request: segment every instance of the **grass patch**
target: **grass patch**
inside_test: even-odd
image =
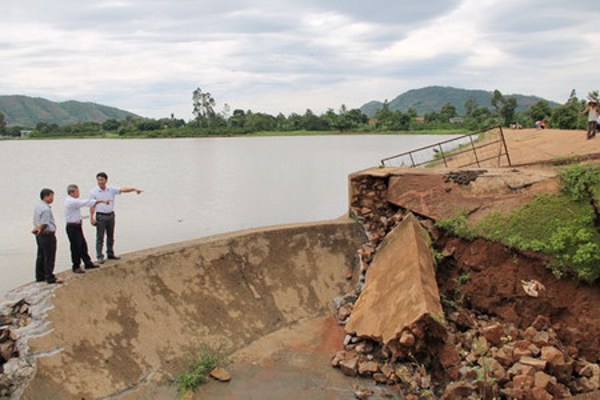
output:
[[[500,242],[514,249],[539,251],[552,256],[553,260],[548,266],[557,277],[572,276],[580,280],[591,283],[600,279],[600,230],[598,226],[597,206],[600,202],[600,167],[576,164],[561,170],[562,192],[558,194],[546,194],[537,196],[525,206],[510,213],[493,213],[474,224],[469,222],[464,212],[446,220],[438,222],[438,226],[466,239],[480,237]]]
[[[192,357],[189,363],[187,370],[176,377],[175,382],[178,388],[178,393],[182,395],[197,388],[198,386],[207,382],[210,372],[217,367],[224,367],[229,363],[228,354],[224,349],[223,346],[213,347],[206,345],[202,345]]]

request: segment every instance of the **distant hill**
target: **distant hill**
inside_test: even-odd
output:
[[[462,89],[449,87],[435,86],[431,86],[423,88],[410,90],[398,96],[389,102],[390,110],[397,110],[406,111],[410,108],[414,108],[419,115],[430,112],[438,112],[445,103],[451,103],[461,115],[465,113],[464,104],[472,97],[480,107],[482,106],[491,108],[492,91]],[[536,96],[530,96],[515,94],[502,94],[506,97],[514,97],[517,101],[517,111],[525,111],[540,100],[545,100]],[[374,116],[377,111],[383,107],[383,102],[377,101],[372,101],[365,104],[360,108],[364,113],[370,117]],[[553,108],[559,106],[558,103],[546,100]]]
[[[11,95],[9,96],[0,96],[0,113],[4,114],[8,126],[14,126],[35,127],[38,123],[42,122],[51,124],[66,125],[85,122],[96,122],[101,123],[109,119],[123,120],[128,116],[140,118],[135,114],[115,108],[88,102],[69,101],[57,103],[46,99],[17,95]]]

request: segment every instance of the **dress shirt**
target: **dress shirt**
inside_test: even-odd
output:
[[[65,219],[67,223],[80,223],[82,220],[80,208],[85,207],[93,207],[97,202],[93,199],[79,199],[68,195],[65,199],[64,211]]]
[[[111,202],[108,204],[100,203],[96,204],[95,208],[96,212],[105,213],[110,213],[114,211],[114,202],[115,196],[121,194],[121,189],[113,186],[106,186],[104,190],[100,189],[100,187],[97,187],[92,190],[90,194],[90,198],[96,200],[108,200]]]
[[[43,201],[40,201],[36,207],[34,213],[33,222],[34,226],[42,225],[46,225],[45,231],[52,232],[56,232],[56,226],[50,205]]]

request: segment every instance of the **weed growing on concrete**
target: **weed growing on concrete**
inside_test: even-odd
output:
[[[213,347],[206,345],[202,345],[197,352],[192,358],[187,370],[178,375],[175,380],[178,388],[178,392],[182,395],[189,391],[192,391],[200,385],[207,382],[209,374],[217,367],[223,367],[227,365],[229,361],[223,346]]]

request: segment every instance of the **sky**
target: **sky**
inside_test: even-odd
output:
[[[27,95],[57,101],[77,100],[120,108],[150,118],[174,117],[192,119],[192,92],[197,88],[210,93],[216,101],[215,111],[242,109],[273,114],[303,113],[308,109],[317,114],[344,106],[355,109],[370,101],[391,100],[408,90],[435,85],[533,95],[564,103],[574,88],[581,99],[590,91],[600,89],[600,2],[589,0],[431,0],[427,1],[389,0],[220,0],[23,0],[6,2],[0,7],[0,95]]]

